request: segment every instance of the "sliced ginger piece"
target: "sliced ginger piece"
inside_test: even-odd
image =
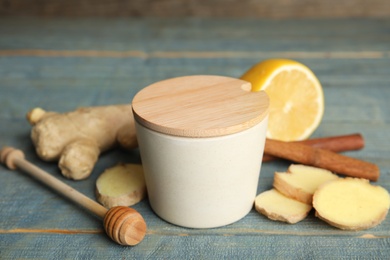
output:
[[[293,165],[288,168],[287,172],[275,172],[273,186],[280,192],[286,196],[304,203],[312,205],[312,198],[315,191],[320,185],[328,181],[338,179],[339,177],[331,172],[327,170],[319,168],[309,166],[301,165]]]
[[[135,204],[142,200],[146,195],[146,187],[142,165],[134,164],[119,164],[104,171],[98,178],[96,182],[96,196],[98,201],[103,205],[108,208],[116,206],[130,206]]]
[[[275,189],[271,189],[260,194],[256,197],[255,202],[255,209],[260,213],[272,220],[280,221],[285,222],[292,224],[296,223],[304,219],[308,214],[312,208],[312,206],[298,201],[287,197],[282,194]]]
[[[371,228],[379,224],[385,219],[389,209],[390,203],[390,198],[387,190],[379,186],[371,185],[367,179],[349,178],[341,179],[342,178],[326,183],[320,186],[315,193],[313,199],[313,205],[316,211],[316,216],[325,221],[331,225],[341,229],[350,230],[359,230]]]

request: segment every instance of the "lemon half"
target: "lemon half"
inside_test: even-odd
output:
[[[258,91],[263,90],[270,96],[270,110],[268,127],[267,132],[267,138],[285,141],[294,141],[305,140],[317,129],[322,119],[324,112],[324,96],[321,84],[313,72],[306,66],[296,61],[284,59],[269,59],[255,65],[246,72],[241,78],[252,84],[252,91]]]

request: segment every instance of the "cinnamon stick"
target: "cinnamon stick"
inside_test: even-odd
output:
[[[309,146],[301,143],[285,142],[267,139],[264,150],[268,154],[300,163],[330,170],[330,171],[352,177],[363,178],[375,181],[379,180],[380,172],[378,167],[374,164],[339,154],[326,150]]]
[[[354,134],[346,135],[329,137],[317,138],[301,141],[293,142],[294,143],[299,143],[335,152],[340,152],[356,150],[362,149],[364,146],[364,140],[361,134],[356,133]],[[277,159],[277,157],[264,153],[263,158],[263,162],[271,161]]]

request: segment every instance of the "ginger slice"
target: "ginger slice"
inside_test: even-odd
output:
[[[256,197],[255,202],[255,210],[272,220],[280,221],[285,222],[292,224],[296,223],[304,219],[308,214],[312,208],[312,206],[298,201],[287,197],[282,194],[275,189],[271,189],[260,194]]]
[[[108,208],[116,206],[130,206],[135,204],[142,200],[146,195],[146,187],[142,165],[134,164],[119,164],[104,171],[98,178],[96,182],[96,196],[98,201],[103,205]]]
[[[326,183],[320,186],[315,193],[313,199],[313,205],[316,211],[316,216],[325,221],[331,225],[341,229],[350,230],[359,230],[371,228],[379,224],[385,219],[389,209],[390,203],[390,198],[387,190],[379,186],[371,185],[367,179],[349,178],[341,179],[342,178]]]
[[[290,165],[286,173],[279,172],[275,172],[273,186],[280,192],[286,196],[307,204],[312,204],[312,198],[315,191],[319,186],[325,182],[332,180],[338,179],[339,177],[331,172],[327,170],[319,168],[309,166],[301,165]]]

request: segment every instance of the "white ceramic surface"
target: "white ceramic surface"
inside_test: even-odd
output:
[[[185,227],[196,228],[212,228],[229,224],[241,219],[252,209],[257,190],[265,139],[268,117],[267,115],[259,124],[238,133],[223,136],[204,138],[179,137],[160,133],[149,129],[136,122],[136,130],[144,169],[150,204],[157,215],[168,222]]]

